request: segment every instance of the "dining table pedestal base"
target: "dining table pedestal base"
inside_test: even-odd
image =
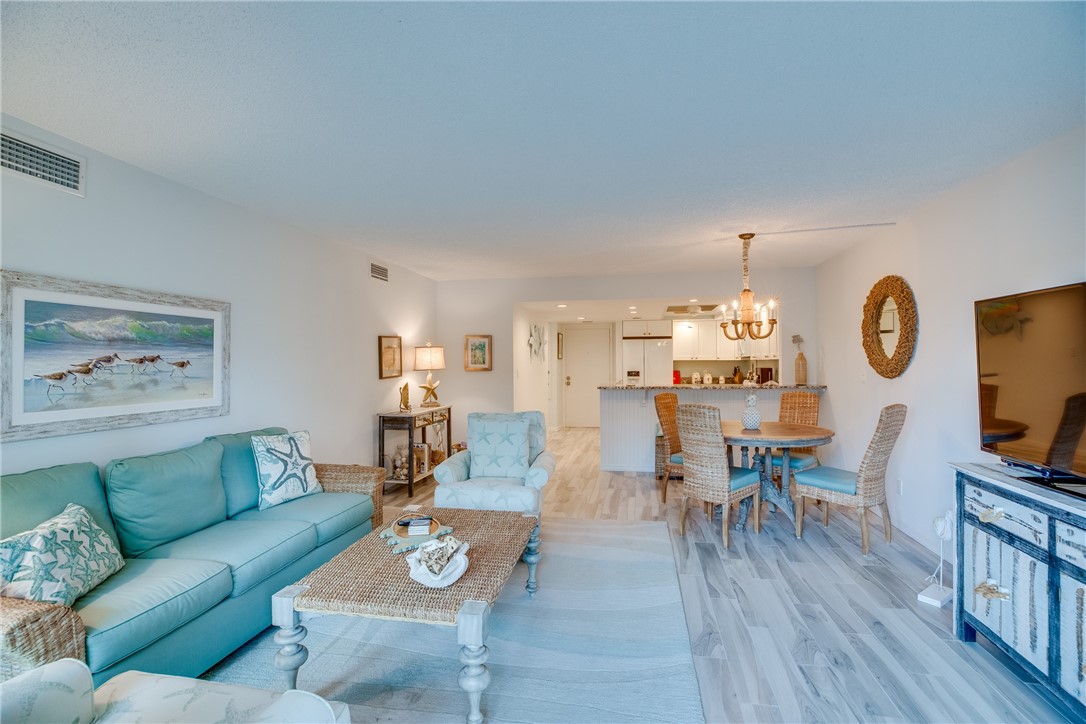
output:
[[[769,505],[779,507],[794,523],[796,513],[791,491],[790,449],[796,447],[810,447],[822,445],[831,441],[834,434],[832,430],[815,426],[795,423],[763,422],[759,428],[754,430],[744,429],[739,421],[721,421],[722,431],[726,444],[741,447],[743,468],[747,466],[748,450],[754,449],[753,466],[758,471],[761,484],[761,499]],[[777,489],[772,480],[772,451],[775,447],[782,450],[781,490]],[[748,497],[740,503],[736,530],[745,531],[753,501]]]

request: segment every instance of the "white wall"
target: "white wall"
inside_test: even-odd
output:
[[[539,410],[544,412],[549,427],[555,427],[552,400],[552,381],[556,373],[555,344],[555,334],[545,315],[519,306],[514,309],[513,339],[520,341],[514,343],[513,366],[513,406],[509,409],[522,410]],[[541,357],[533,355],[527,343],[533,324],[541,329],[545,340]],[[462,410],[465,414],[471,410]]]
[[[413,346],[434,335],[435,282],[394,266],[387,284],[369,277],[370,256],[352,246],[324,241],[297,229],[270,221],[5,116],[4,127],[87,157],[86,198],[74,197],[5,170],[3,182],[0,263],[7,269],[227,301],[231,303],[231,411],[228,416],[3,444],[2,471],[17,472],[54,464],[87,460],[102,464],[113,458],[186,446],[212,434],[274,425],[311,430],[317,461],[374,464],[375,413],[398,407],[397,387],[409,379],[415,405],[422,400],[417,387],[425,373],[411,371]],[[377,335],[403,336],[405,377],[379,381]]]
[[[688,274],[675,274],[448,281],[437,283],[438,336],[447,349],[462,347],[464,334],[493,334],[494,372],[463,372],[462,365],[450,364],[443,379],[449,380],[446,393],[454,405],[454,438],[462,438],[467,412],[524,409],[549,409],[545,407],[520,407],[520,398],[515,396],[514,368],[524,374],[529,365],[519,363],[527,350],[527,312],[516,318],[515,306],[523,302],[621,299],[644,296],[648,289],[655,297],[708,297],[735,292],[739,284],[736,270],[699,272],[699,261],[692,257]],[[808,352],[818,345],[818,317],[816,304],[816,269],[758,269],[752,269],[752,285],[758,295],[780,298],[781,370],[784,383],[793,381],[795,347],[790,342],[792,333],[803,335],[809,363],[809,384],[822,384],[818,360]],[[553,333],[549,333],[547,358],[553,368]],[[555,423],[548,415],[548,424]]]
[[[821,419],[838,433],[835,442],[821,455],[824,463],[854,469],[862,456],[882,406],[899,401],[910,406],[904,430],[891,459],[887,477],[889,502],[894,524],[935,550],[932,519],[953,505],[953,476],[948,461],[998,461],[979,450],[978,409],[973,310],[974,300],[1079,281],[1086,279],[1086,180],[1084,132],[1081,127],[993,171],[940,195],[879,240],[855,247],[818,267],[819,344],[815,347],[829,392],[824,399]],[[886,380],[869,368],[860,341],[861,310],[872,284],[889,273],[906,278],[917,300],[919,328],[915,359],[900,378]]]

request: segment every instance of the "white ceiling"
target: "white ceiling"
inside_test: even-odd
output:
[[[330,238],[357,243],[378,258],[438,279],[617,274],[736,268],[741,244],[735,234],[897,221],[926,199],[1084,122],[1084,3],[1052,3],[24,3],[2,2],[2,100],[4,112],[150,171]],[[751,251],[755,267],[813,266],[872,234],[872,230],[758,236]]]

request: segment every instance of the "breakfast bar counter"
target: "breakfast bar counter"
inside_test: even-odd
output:
[[[780,386],[723,384],[705,385],[682,384],[648,387],[617,385],[599,387],[600,401],[600,470],[627,472],[655,472],[655,439],[658,429],[654,398],[660,392],[676,392],[680,403],[700,403],[720,407],[722,419],[740,419],[746,404],[746,395],[752,392],[758,396],[758,408],[764,420],[778,420],[780,392],[790,390],[803,390],[823,394],[826,386]]]

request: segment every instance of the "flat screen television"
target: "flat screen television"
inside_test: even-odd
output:
[[[981,450],[1000,456],[1006,464],[1027,469],[1024,479],[1086,498],[1086,445],[1083,432],[1086,427],[1086,282],[976,301],[975,310]]]

